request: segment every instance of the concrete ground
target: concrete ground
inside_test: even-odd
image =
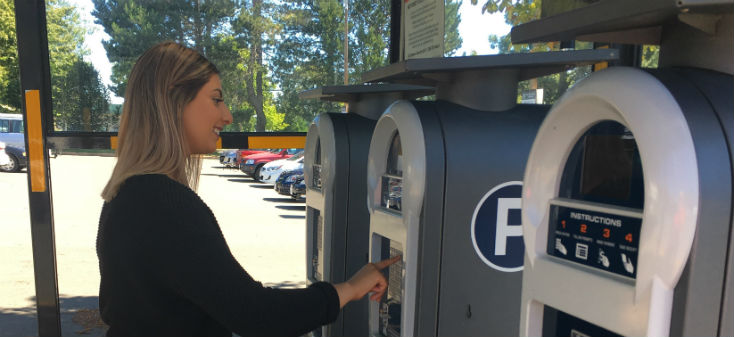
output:
[[[305,265],[305,207],[303,201],[294,201],[273,191],[271,186],[256,183],[236,169],[223,168],[217,160],[207,158],[204,162],[198,193],[214,212],[234,256],[255,279],[273,287],[302,287],[306,286]],[[99,320],[98,307],[99,274],[95,243],[102,200],[99,195],[107,180],[115,163],[115,158],[105,157],[63,155],[50,161],[51,170],[58,278],[62,332],[64,336],[103,336],[105,325]],[[27,175],[25,170],[20,173],[0,173],[0,337],[37,336],[38,332],[36,316],[34,280],[28,201]]]

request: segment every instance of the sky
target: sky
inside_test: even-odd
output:
[[[471,55],[473,50],[480,55],[493,54],[498,51],[489,48],[488,38],[489,34],[504,35],[510,32],[511,27],[505,23],[502,13],[488,14],[482,14],[481,9],[482,0],[474,7],[469,0],[464,0],[460,8],[461,20],[459,31],[463,41],[461,48],[457,51],[457,55]],[[101,26],[94,24],[94,18],[91,14],[93,7],[91,0],[70,0],[69,2],[77,8],[82,20],[87,26],[90,32],[85,39],[85,47],[91,52],[85,59],[94,65],[102,78],[103,83],[110,86],[111,65],[108,60],[101,41],[110,39]],[[111,99],[113,104],[121,104],[123,99],[113,95]]]

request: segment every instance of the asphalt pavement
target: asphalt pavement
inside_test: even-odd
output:
[[[279,287],[305,287],[305,203],[274,193],[272,186],[257,183],[237,170],[222,167],[216,159],[205,159],[203,166],[198,193],[213,211],[234,256],[253,277],[268,286]],[[95,245],[99,216],[102,204],[100,194],[114,166],[115,157],[103,157],[62,155],[50,161],[51,170],[56,252],[62,332],[63,336],[103,336],[106,327],[99,318],[98,305],[99,273]],[[36,315],[34,281],[28,198],[27,175],[24,169],[21,173],[0,173],[0,337],[38,336]]]

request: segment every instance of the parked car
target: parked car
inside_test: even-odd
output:
[[[303,176],[303,169],[292,170],[283,172],[277,180],[274,186],[275,191],[280,194],[285,195],[290,195],[290,186],[295,183],[296,183],[298,178]]]
[[[302,169],[304,160],[303,151],[302,151],[289,158],[285,159],[276,160],[268,163],[263,166],[260,171],[260,175],[258,176],[258,180],[263,183],[274,184],[282,172],[297,169]]]
[[[254,154],[270,152],[270,150],[266,149],[241,149],[236,151],[236,163],[235,167],[239,167],[239,166],[244,160],[244,158],[250,155]]]
[[[298,199],[304,195],[305,195],[306,191],[306,186],[304,178],[304,176],[302,175],[296,177],[296,179],[295,183],[291,184],[290,191],[291,198]]]
[[[13,146],[5,146],[5,152],[8,157],[8,162],[5,164],[0,164],[0,172],[18,172],[22,169],[27,167],[27,163],[28,163],[26,151],[22,148],[17,147]]]
[[[0,113],[0,142],[6,143],[6,146],[10,146],[18,148],[25,149],[23,117],[21,114],[14,114]]]
[[[220,154],[220,162],[223,166],[230,167],[235,167],[237,153],[235,152],[238,150],[226,150]]]
[[[252,177],[255,181],[259,181],[260,171],[263,166],[268,163],[275,160],[290,158],[295,154],[301,151],[303,149],[280,149],[273,152],[268,152],[255,154],[245,157],[243,162],[240,166],[240,170],[244,173]]]
[[[2,167],[9,164],[10,162],[9,156],[6,154],[5,149],[6,145],[4,144],[6,143],[0,142],[0,167]]]

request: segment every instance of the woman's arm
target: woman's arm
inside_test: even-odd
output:
[[[401,256],[395,256],[395,257],[375,263],[369,263],[362,268],[346,282],[333,284],[339,296],[340,308],[343,308],[348,302],[358,300],[370,292],[374,293],[370,297],[371,300],[378,301],[384,294],[387,288],[387,282],[381,270],[395,263],[401,259]]]

